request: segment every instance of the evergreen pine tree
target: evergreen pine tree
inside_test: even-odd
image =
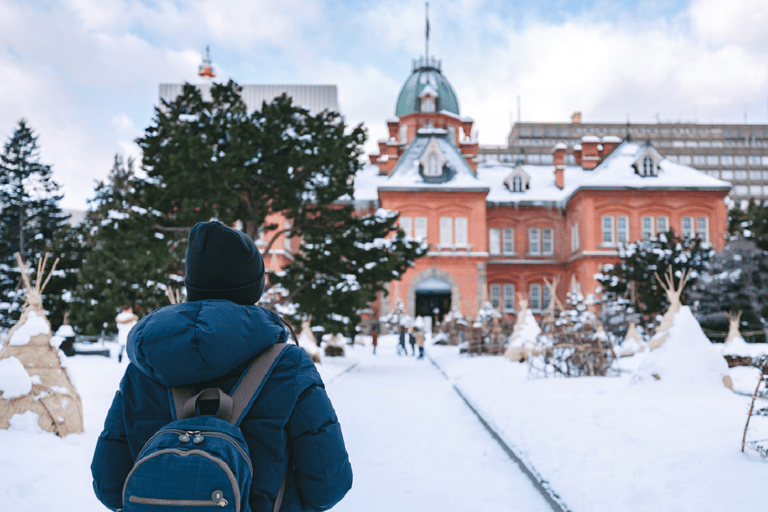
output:
[[[728,331],[729,323],[726,314],[730,312],[743,311],[740,321],[743,332],[763,331],[763,335],[751,336],[751,341],[766,341],[768,334],[768,304],[764,301],[768,291],[768,259],[765,251],[757,246],[756,240],[735,236],[727,244],[722,252],[715,255],[710,262],[710,268],[692,288],[689,295],[696,305],[696,314],[705,329],[721,333],[723,338],[713,336],[714,340],[722,341]]]
[[[58,194],[59,186],[52,178],[51,166],[40,162],[37,137],[22,118],[13,134],[5,144],[0,159],[0,326],[9,327],[19,317],[23,303],[20,284],[20,271],[14,255],[18,252],[25,261],[30,263],[35,269],[38,259],[60,230],[66,229],[67,217],[62,214],[59,203],[62,196]],[[52,293],[58,287],[54,285],[43,295],[43,305],[49,313],[53,304]]]
[[[295,261],[279,276],[270,276],[269,284],[280,283],[291,291],[289,299],[298,305],[299,315],[313,315],[313,323],[322,325],[330,332],[352,334],[359,321],[358,313],[390,279],[397,279],[425,249],[418,242],[388,237],[396,232],[395,215],[387,211],[359,218],[348,203],[354,192],[353,177],[360,168],[365,132],[361,125],[349,129],[338,113],[326,111],[315,114],[293,104],[285,94],[249,115],[240,97],[240,87],[232,81],[211,86],[211,100],[204,99],[196,88],[186,83],[179,98],[156,109],[153,123],[137,141],[143,152],[142,164],[148,178],[137,183],[137,194],[143,205],[151,205],[164,215],[155,219],[155,228],[164,233],[183,233],[197,222],[215,218],[231,226],[240,219],[252,240],[262,235],[269,249],[280,234],[304,244],[294,255]],[[266,224],[269,214],[283,214],[290,227]]]
[[[97,184],[95,198],[91,200],[92,208],[85,221],[87,254],[78,278],[78,284],[72,304],[72,323],[82,334],[97,334],[103,331],[109,333],[116,332],[115,317],[124,305],[132,305],[139,316],[169,303],[164,291],[168,285],[179,285],[183,252],[172,234],[162,233],[153,228],[157,213],[136,203],[134,191],[137,183],[131,158],[126,162],[117,154],[107,182]]]
[[[698,237],[681,238],[671,230],[665,234],[628,244],[619,248],[619,262],[614,265],[605,265],[604,270],[593,277],[600,282],[602,290],[606,295],[605,300],[608,304],[620,297],[628,298],[632,307],[641,317],[647,329],[652,327],[656,316],[665,312],[669,305],[664,291],[654,275],[655,273],[662,277],[671,265],[676,287],[678,278],[688,269],[692,270],[689,281],[689,286],[693,285],[706,267],[708,261],[714,252],[709,243],[702,242]],[[685,304],[685,293],[682,300]],[[609,318],[607,324],[612,324]]]

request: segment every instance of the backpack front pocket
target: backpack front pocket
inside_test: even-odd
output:
[[[155,511],[169,507],[178,512],[185,508],[212,507],[240,512],[241,506],[241,498],[237,480],[232,471],[224,461],[202,450],[185,450],[174,448],[169,448],[156,451],[138,460],[129,474],[123,492],[124,512]],[[180,467],[184,468],[183,475],[177,471]]]

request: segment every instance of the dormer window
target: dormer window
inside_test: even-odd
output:
[[[659,173],[659,163],[663,160],[663,156],[652,146],[649,145],[642,149],[638,155],[633,165],[636,174],[642,177],[656,177]]]
[[[643,160],[643,167],[642,176],[653,176],[656,174],[655,163],[651,157],[645,157]]]
[[[435,111],[435,106],[434,99],[430,97],[427,97],[422,100],[422,112],[426,112],[430,113]]]
[[[432,86],[428,84],[424,88],[419,96],[420,104],[420,111],[424,113],[431,113],[436,112],[436,104],[438,95],[436,91]]]
[[[440,147],[435,137],[431,138],[420,159],[420,172],[425,179],[433,178],[443,178],[445,173],[445,167],[447,163],[447,159]]]
[[[424,171],[424,175],[432,177],[442,174],[441,170],[438,165],[438,161],[436,153],[430,153],[427,159],[427,165]]]
[[[431,122],[427,121],[426,121],[423,126],[423,128],[428,129],[429,129],[433,128],[433,124]]]
[[[504,181],[505,186],[512,192],[524,192],[530,188],[530,176],[525,171],[521,165],[517,165],[510,174]]]

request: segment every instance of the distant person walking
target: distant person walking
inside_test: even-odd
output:
[[[138,320],[138,316],[133,313],[132,305],[125,305],[122,311],[117,315],[115,319],[118,331],[117,340],[119,348],[118,358],[118,362],[121,362],[123,354],[125,350],[129,333]]]
[[[377,337],[378,339],[377,331],[375,328],[371,330],[372,344],[373,348],[373,352],[374,356],[376,353],[376,349],[378,344]]]
[[[419,354],[418,359],[422,359],[424,356],[424,350],[425,336],[424,331],[417,329],[414,336],[417,344],[419,348]]]
[[[407,329],[402,329],[399,335],[399,343],[397,349],[398,355],[407,355],[406,341],[410,337],[410,333]]]
[[[411,346],[412,353],[415,357],[415,352],[416,340],[414,334],[414,329],[413,327],[409,327],[408,332],[410,337],[409,342]],[[418,332],[418,330],[415,331]]]

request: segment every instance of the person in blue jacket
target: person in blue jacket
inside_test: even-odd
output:
[[[143,317],[128,335],[127,353],[130,361],[105,421],[104,429],[99,437],[91,466],[95,494],[106,507],[115,510],[121,508],[123,484],[144,444],[154,433],[172,420],[168,386],[192,384],[196,393],[206,388],[218,387],[228,394],[253,358],[274,344],[287,341],[288,333],[282,320],[273,312],[255,305],[263,292],[265,267],[259,251],[249,237],[218,222],[197,223],[190,232],[186,260],[187,302],[161,308]],[[304,350],[295,345],[288,345],[241,425],[254,467],[253,479],[248,502],[252,512],[271,511],[283,478],[287,476],[281,511],[327,510],[340,501],[352,486],[352,471],[338,419],[314,364]]]

